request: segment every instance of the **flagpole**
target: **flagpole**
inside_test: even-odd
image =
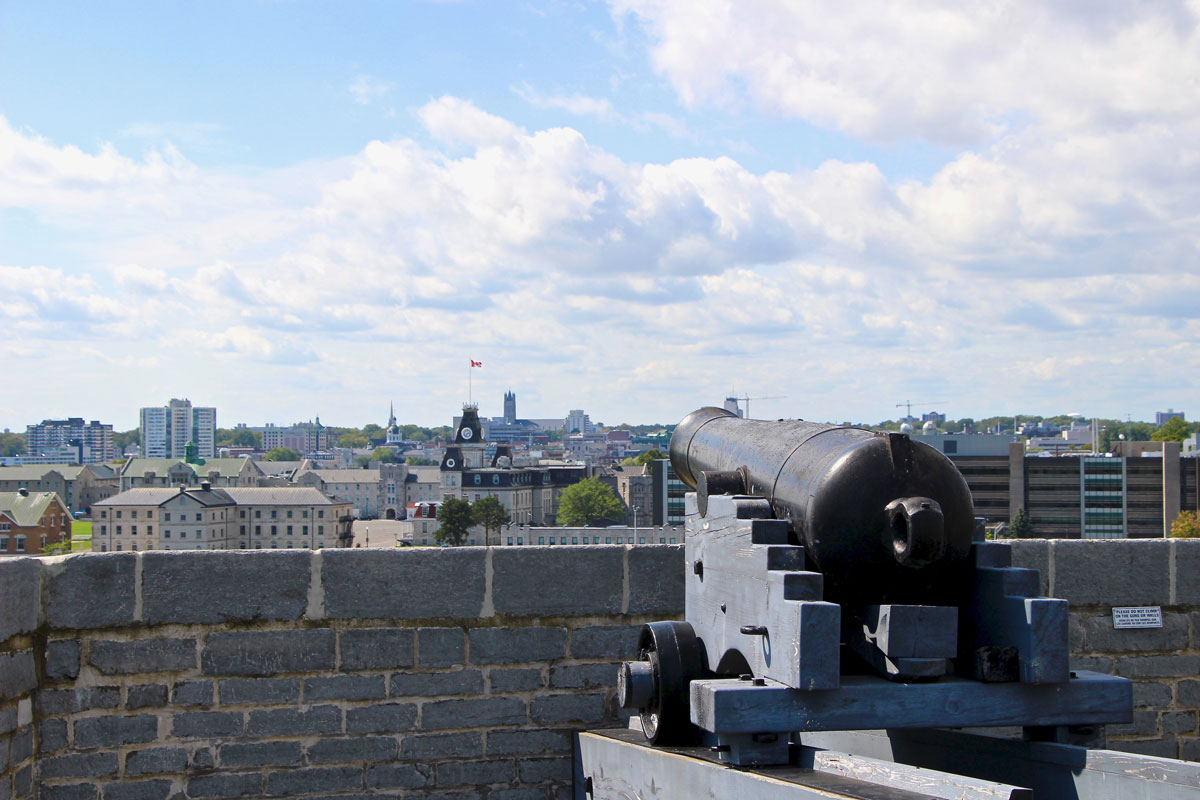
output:
[[[469,361],[469,404],[473,402],[473,390],[472,386],[473,368],[473,361]]]

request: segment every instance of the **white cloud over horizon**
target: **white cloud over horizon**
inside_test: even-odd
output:
[[[461,96],[439,95],[413,111],[422,133],[376,139],[351,155],[256,171],[202,167],[171,146],[135,158],[113,146],[55,142],[0,116],[0,205],[79,239],[80,261],[13,261],[0,252],[0,322],[8,332],[0,369],[14,375],[34,364],[85,379],[118,428],[134,419],[137,407],[183,395],[227,410],[221,424],[321,416],[329,424],[363,424],[393,397],[419,423],[445,422],[463,397],[467,358],[483,359],[475,390],[488,414],[506,388],[518,391],[523,416],[552,416],[580,406],[607,423],[669,421],[730,391],[789,396],[756,412],[816,419],[873,421],[895,415],[894,402],[933,391],[952,416],[1060,412],[1067,406],[1106,416],[1149,415],[1156,404],[1182,406],[1197,387],[1200,310],[1200,2],[1110,8],[1107,25],[1075,7],[1014,3],[970,15],[951,4],[868,9],[760,2],[736,16],[731,2],[665,3],[612,0],[613,14],[644,26],[656,68],[687,105],[767,107],[874,142],[913,137],[959,147],[928,179],[890,178],[876,162],[829,159],[813,167],[753,171],[729,155],[642,162],[606,151],[579,126],[534,128]],[[526,85],[513,90],[529,104],[586,118],[636,119],[607,100],[571,91],[544,94]],[[0,423],[17,427],[57,412],[48,389],[40,396],[0,395]]]

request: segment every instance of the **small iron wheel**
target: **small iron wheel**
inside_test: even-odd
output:
[[[639,639],[639,659],[650,663],[654,681],[654,693],[647,706],[639,710],[644,733],[651,744],[685,746],[699,744],[701,731],[690,721],[690,682],[703,675],[701,646],[691,625],[685,622],[662,621],[646,624],[642,629]]]

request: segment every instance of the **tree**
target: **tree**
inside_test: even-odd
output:
[[[560,525],[571,526],[582,526],[587,525],[598,519],[620,519],[624,517],[624,507],[607,485],[594,478],[589,478],[580,481],[564,490],[560,498],[557,520]]]
[[[1011,520],[1007,530],[1007,534],[1006,538],[1020,539],[1031,538],[1033,534],[1033,528],[1023,508],[1018,510]]]
[[[25,451],[25,439],[22,434],[14,433],[0,433],[0,456],[14,456],[23,454]]]
[[[264,455],[263,460],[268,461],[298,461],[302,458],[301,454],[293,449],[285,447],[276,447],[269,451]]]
[[[369,444],[367,437],[358,431],[350,431],[340,436],[337,441],[337,446],[345,448],[366,448]]]
[[[134,444],[140,444],[140,429],[136,428],[131,430],[123,432],[114,432],[113,437],[113,444],[119,453],[123,453],[125,448]]]
[[[434,534],[435,539],[440,543],[455,546],[460,546],[466,541],[470,528],[473,523],[471,505],[468,501],[458,498],[450,497],[443,500],[437,510],[437,517],[438,527]]]
[[[1181,442],[1192,433],[1191,426],[1184,420],[1178,417],[1172,417],[1151,434],[1151,441],[1168,441]]]
[[[259,448],[262,444],[261,434],[257,432],[248,430],[238,430],[232,435],[231,439],[233,446]]]
[[[499,532],[501,527],[511,522],[511,516],[507,508],[495,496],[489,495],[473,504],[471,508],[472,522],[485,528],[485,542],[488,535],[493,531]]]
[[[1194,511],[1181,511],[1172,524],[1170,530],[1171,536],[1177,538],[1195,538],[1200,539],[1200,514]]]
[[[362,434],[368,439],[384,439],[386,436],[386,430],[380,426],[373,423],[368,423],[362,427]]]
[[[405,461],[406,464],[410,466],[436,466],[438,462],[426,458],[415,456],[408,456]]]

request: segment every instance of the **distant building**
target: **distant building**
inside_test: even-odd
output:
[[[62,420],[44,420],[36,425],[28,425],[26,432],[26,454],[22,463],[29,463],[29,458],[68,448],[75,453],[75,460],[69,463],[83,464],[105,462],[116,456],[113,440],[113,426],[95,421],[85,422],[83,418],[69,418]]]
[[[562,546],[677,544],[684,541],[684,529],[680,526],[643,526],[639,527],[621,526],[599,527],[546,527],[511,525],[501,528],[499,540],[493,544],[505,546]]]
[[[650,462],[650,473],[653,479],[652,490],[653,501],[651,521],[653,525],[666,526],[680,526],[684,524],[685,516],[684,497],[689,489],[676,475],[669,459],[659,459]]]
[[[198,457],[207,459],[215,457],[216,409],[211,407],[193,407],[189,400],[172,399],[168,405],[163,407],[143,407],[140,412],[141,455],[145,458],[185,458],[188,443],[196,445]]]
[[[110,466],[99,464],[86,465],[69,465],[0,467],[0,492],[13,492],[25,489],[34,492],[53,491],[70,512],[89,511],[93,504],[117,493],[119,484],[116,474]]]
[[[182,485],[191,487],[206,482],[215,487],[244,486],[256,486],[265,475],[257,463],[248,458],[222,459],[212,459],[190,463],[179,459],[159,458],[139,458],[126,460],[118,474],[120,492],[136,488],[167,488]]]
[[[288,427],[278,427],[270,423],[260,428],[246,428],[262,435],[262,450],[267,451],[278,448],[286,448],[294,450],[302,455],[307,455],[328,449],[328,432],[317,417],[314,423],[298,423]]]
[[[593,433],[595,429],[588,414],[580,409],[570,411],[564,420],[563,427],[564,431],[568,434],[575,433],[588,434]]]
[[[1174,410],[1169,408],[1166,412],[1155,412],[1155,424],[1159,427],[1175,417],[1181,420],[1185,420],[1185,416],[1184,412]]]
[[[51,491],[31,492],[27,488],[12,492],[0,492],[0,556],[36,555],[44,552],[49,545],[71,541],[71,515],[56,493]]]
[[[205,481],[198,487],[134,488],[96,504],[93,514],[93,551],[272,549],[343,547],[349,542],[350,504],[331,498],[312,488],[242,487],[215,488]]]

